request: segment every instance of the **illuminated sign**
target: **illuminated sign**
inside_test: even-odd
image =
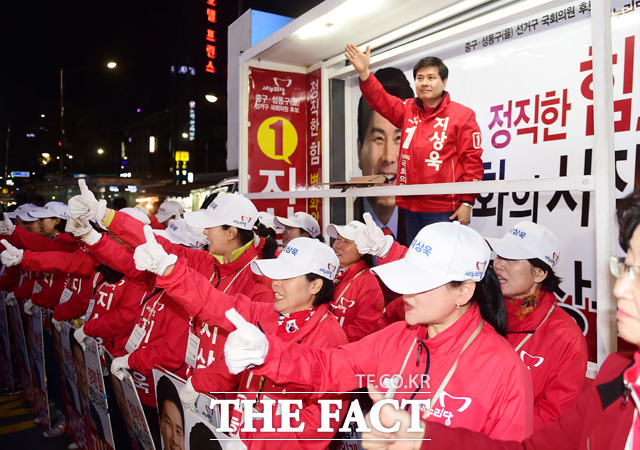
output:
[[[20,177],[28,177],[30,176],[30,172],[26,171],[27,172],[13,171],[11,172],[11,176],[15,178]]]
[[[216,24],[217,15],[216,4],[216,0],[206,0],[206,8],[207,24],[205,40],[207,41],[205,47],[207,62],[205,69],[208,73],[215,74],[215,67],[214,62],[216,58],[215,33],[214,24]]]
[[[194,141],[195,137],[196,122],[195,117],[195,101],[190,101],[189,104],[189,132],[188,136],[190,141]]]

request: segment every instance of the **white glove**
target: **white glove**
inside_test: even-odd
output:
[[[5,304],[8,306],[13,306],[17,305],[17,301],[15,296],[13,292],[9,292],[5,298]]]
[[[193,387],[190,376],[185,385],[179,392],[179,396],[182,403],[185,408],[190,410],[195,413],[196,411],[195,407],[195,403],[199,396],[199,394]]]
[[[14,266],[18,264],[22,261],[24,251],[15,247],[9,243],[6,239],[2,239],[0,242],[4,245],[6,249],[0,253],[0,261],[8,267]]]
[[[93,193],[88,188],[84,179],[82,178],[78,180],[81,193],[69,199],[68,206],[70,216],[76,218],[85,218],[89,220],[97,222],[102,220],[105,215],[107,207],[106,200],[103,199],[98,201]]]
[[[61,332],[62,330],[61,322],[52,317],[51,320],[52,323],[58,332]]]
[[[75,330],[74,333],[74,337],[78,343],[79,343],[83,350],[86,350],[86,345],[84,341],[87,337],[83,330],[83,326],[81,326],[81,327]]]
[[[156,240],[153,232],[149,225],[145,225],[143,229],[146,241],[146,243],[137,246],[134,253],[134,259],[136,268],[141,271],[149,271],[162,276],[168,266],[175,264],[177,260],[177,256],[173,254],[168,254]]]
[[[111,367],[111,373],[115,376],[122,381],[124,379],[126,370],[130,368],[128,364],[128,359],[130,355],[128,353],[127,355],[115,358],[112,362]]]
[[[233,308],[225,312],[226,317],[237,329],[230,333],[225,344],[224,351],[226,363],[231,374],[237,374],[248,368],[252,368],[263,364],[268,351],[268,341],[265,335],[255,326],[248,322]]]
[[[377,226],[372,218],[371,214],[367,212],[362,215],[367,228],[360,228],[356,230],[354,241],[360,254],[370,254],[382,258],[386,257],[393,243],[393,237],[389,235],[385,235],[383,231]]]
[[[91,232],[93,228],[89,223],[87,219],[71,218],[67,221],[67,223],[65,227],[65,231],[69,233],[78,238],[83,236]]]
[[[25,313],[32,316],[33,312],[32,310],[37,307],[37,306],[33,304],[33,303],[30,299],[26,301],[23,308]]]
[[[11,220],[8,216],[7,213],[3,213],[3,219],[0,223],[0,235],[12,235],[15,229],[15,225],[13,224]]]

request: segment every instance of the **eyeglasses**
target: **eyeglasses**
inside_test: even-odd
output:
[[[630,280],[634,280],[637,279],[637,282],[640,282],[640,267],[636,266],[630,266],[625,263],[625,258],[621,257],[610,257],[610,269],[611,273],[614,277],[619,278],[625,274],[629,275]]]

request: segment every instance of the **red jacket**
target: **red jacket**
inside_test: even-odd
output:
[[[633,362],[633,353],[612,353],[603,363],[593,384],[578,396],[573,406],[554,422],[537,431],[522,443],[493,441],[482,435],[468,430],[448,428],[437,424],[428,424],[425,435],[429,440],[424,442],[421,448],[432,450],[447,450],[477,448],[485,450],[601,450],[624,450],[634,417],[634,413],[638,410],[623,383],[623,373]]]
[[[280,383],[293,383],[316,392],[347,391],[366,386],[369,381],[384,393],[389,387],[390,378],[399,373],[398,384],[394,398],[427,400],[432,398],[459,356],[457,368],[426,420],[454,427],[465,427],[497,439],[523,439],[531,433],[533,425],[531,375],[510,346],[488,323],[482,321],[478,307],[474,304],[465,314],[449,327],[431,339],[427,339],[427,327],[422,325],[409,326],[404,322],[397,322],[358,341],[329,350],[316,349],[306,346],[297,347],[269,335],[269,351],[264,364],[254,371]],[[482,327],[478,335],[461,355],[461,350],[482,322]]]
[[[531,336],[516,352],[530,370],[532,375],[534,392],[534,430],[538,430],[547,424],[554,422],[558,416],[570,408],[583,387],[588,357],[588,352],[585,338],[575,320],[558,305],[554,294],[542,290],[539,306],[522,321],[513,313],[508,314],[508,330],[507,339],[515,349],[527,336]],[[552,306],[551,314],[545,319]],[[533,334],[523,333],[535,330]]]
[[[384,307],[384,299],[382,291],[376,278],[369,270],[363,258],[360,261],[348,268],[346,272],[334,288],[334,299],[330,304],[333,313],[344,330],[349,342],[356,341],[377,330],[378,321],[382,314]]]
[[[472,110],[451,100],[447,91],[439,105],[426,111],[422,101],[417,98],[403,101],[387,93],[372,72],[366,81],[360,81],[360,86],[363,96],[370,106],[402,131],[402,144],[398,160],[397,185],[474,181],[482,179],[484,171],[482,163],[481,133]],[[457,209],[461,202],[474,202],[476,194],[453,195],[397,196],[396,206],[416,212],[449,212]]]
[[[3,266],[4,270],[0,278],[0,291],[11,292],[18,286],[20,280],[20,276],[22,271],[19,265],[9,267]]]
[[[178,261],[169,275],[158,278],[158,286],[162,287],[185,307],[191,315],[213,326],[217,326],[229,332],[236,329],[226,318],[225,311],[233,307],[250,322],[257,325],[268,335],[283,335],[278,325],[278,314],[271,305],[254,301],[242,294],[232,296],[226,295],[213,287],[207,280],[188,267],[183,261]],[[240,383],[238,397],[252,399],[259,395],[263,399],[267,397],[273,399],[302,399],[303,406],[300,412],[300,421],[293,420],[291,427],[295,428],[304,422],[304,431],[297,433],[283,433],[261,432],[259,425],[253,425],[259,430],[255,432],[240,432],[240,436],[250,449],[271,448],[272,442],[258,440],[278,437],[283,448],[325,448],[335,433],[317,433],[320,426],[320,407],[316,399],[312,400],[307,395],[294,393],[284,394],[286,386],[277,384],[268,379],[264,379],[250,371],[244,371]],[[294,345],[301,343],[319,348],[331,348],[348,342],[344,332],[330,311],[328,305],[320,305],[308,323],[295,333],[286,333]],[[240,419],[242,413],[236,412],[232,417],[232,426],[241,427]],[[280,415],[276,413],[273,419],[273,427],[280,428]],[[319,439],[316,441],[304,441],[301,445],[297,439]],[[342,398],[335,395],[327,395],[322,398]],[[333,425],[336,429],[340,422],[334,421]],[[215,389],[210,386],[209,391]]]
[[[80,246],[80,242],[68,233],[60,233],[51,238],[33,233],[21,227],[17,226],[12,234],[6,237],[9,243],[19,248],[42,252],[43,251],[55,251],[74,252]]]

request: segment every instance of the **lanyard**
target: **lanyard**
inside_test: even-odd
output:
[[[473,342],[480,332],[484,323],[484,319],[482,319],[480,323],[472,335],[468,339],[464,345],[454,363],[429,403],[429,406],[421,418],[425,419],[428,417],[433,406],[444,389],[452,377],[457,367],[458,362],[461,356],[468,346]],[[406,356],[398,376],[401,377],[407,363],[417,340],[415,337],[414,340]],[[385,393],[385,398],[393,398],[395,391],[395,385],[398,383],[393,383],[392,387]]]
[[[365,269],[367,268],[363,269],[354,276],[347,285],[337,298],[338,300],[343,296],[350,286],[355,279],[366,271],[368,269]]]
[[[518,352],[523,345],[529,340],[535,331],[537,331],[548,318],[554,309],[556,305],[557,304],[553,304],[551,308],[550,308],[542,322],[538,325],[535,330],[531,331],[515,348],[515,351]]]

